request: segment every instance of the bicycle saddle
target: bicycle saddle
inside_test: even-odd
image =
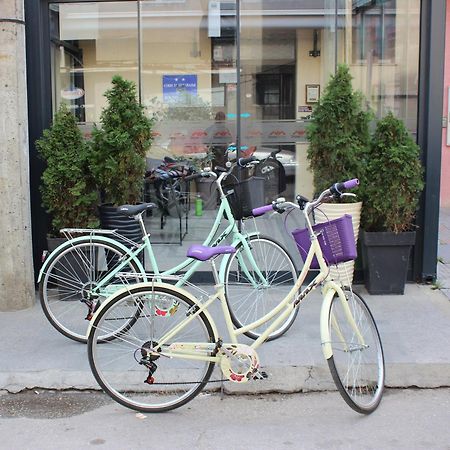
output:
[[[131,217],[140,214],[141,212],[155,208],[157,206],[153,203],[142,203],[144,204],[134,205],[124,205],[120,206],[117,208],[117,212],[125,216]]]
[[[201,261],[205,261],[215,256],[222,254],[231,254],[236,252],[236,249],[232,246],[221,246],[211,247],[200,245],[191,245],[187,252],[187,257],[193,258]]]

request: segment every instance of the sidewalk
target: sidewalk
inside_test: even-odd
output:
[[[356,289],[364,295],[376,319],[384,346],[386,363],[386,385],[393,387],[409,387],[413,386],[430,388],[450,385],[450,301],[443,293],[428,286],[409,284],[404,296],[369,296],[360,285]],[[15,392],[28,388],[69,389],[99,389],[90,371],[85,346],[69,340],[52,329],[37,303],[33,308],[24,311],[0,313],[0,338],[2,344],[0,348],[0,390]],[[287,334],[278,340],[264,344],[258,351],[263,369],[269,373],[269,379],[238,386],[227,382],[225,386],[229,391],[272,392],[297,392],[303,390],[335,389],[321,351],[319,325],[320,293],[313,293],[312,297],[303,304],[295,324]],[[224,328],[218,323],[219,329]]]
[[[354,288],[363,295],[373,313],[380,332],[384,348],[386,364],[386,385],[392,387],[417,387],[430,388],[450,385],[450,280],[450,210],[441,210],[438,256],[439,254],[437,290],[428,285],[407,284],[404,296],[370,296],[361,285]],[[0,313],[0,390],[15,392],[28,388],[69,389],[99,389],[90,370],[85,346],[72,341],[59,334],[47,321],[37,302],[33,308],[16,312]],[[240,385],[225,383],[225,389],[231,391],[270,392],[297,392],[303,390],[319,390],[334,389],[334,385],[321,352],[319,323],[320,293],[315,291],[302,305],[297,320],[288,333],[278,340],[264,344],[258,351],[262,367],[269,375],[269,379]],[[224,330],[224,325],[218,322],[219,331]],[[213,311],[213,318],[221,317]],[[244,339],[244,343],[252,342]]]

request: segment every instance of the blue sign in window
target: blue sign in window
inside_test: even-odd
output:
[[[197,75],[163,75],[163,99],[164,103],[180,103],[182,104],[189,103],[189,97],[197,97]]]

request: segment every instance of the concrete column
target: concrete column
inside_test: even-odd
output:
[[[24,7],[23,0],[1,0],[0,7],[0,175],[0,311],[11,311],[31,307],[34,300],[34,284],[32,256],[29,169],[29,159],[26,82]]]

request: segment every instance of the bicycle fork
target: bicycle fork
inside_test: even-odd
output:
[[[362,348],[366,348],[367,346],[350,309],[347,298],[341,288],[333,282],[328,282],[324,288],[324,298],[321,309],[320,323],[321,341],[323,354],[326,360],[330,359],[333,355],[329,326],[329,319],[331,319],[331,325],[338,336],[344,347],[344,351],[349,352],[354,351],[348,345],[334,314],[331,312],[331,304],[335,295],[338,295],[346,318],[357,339],[359,344]]]

